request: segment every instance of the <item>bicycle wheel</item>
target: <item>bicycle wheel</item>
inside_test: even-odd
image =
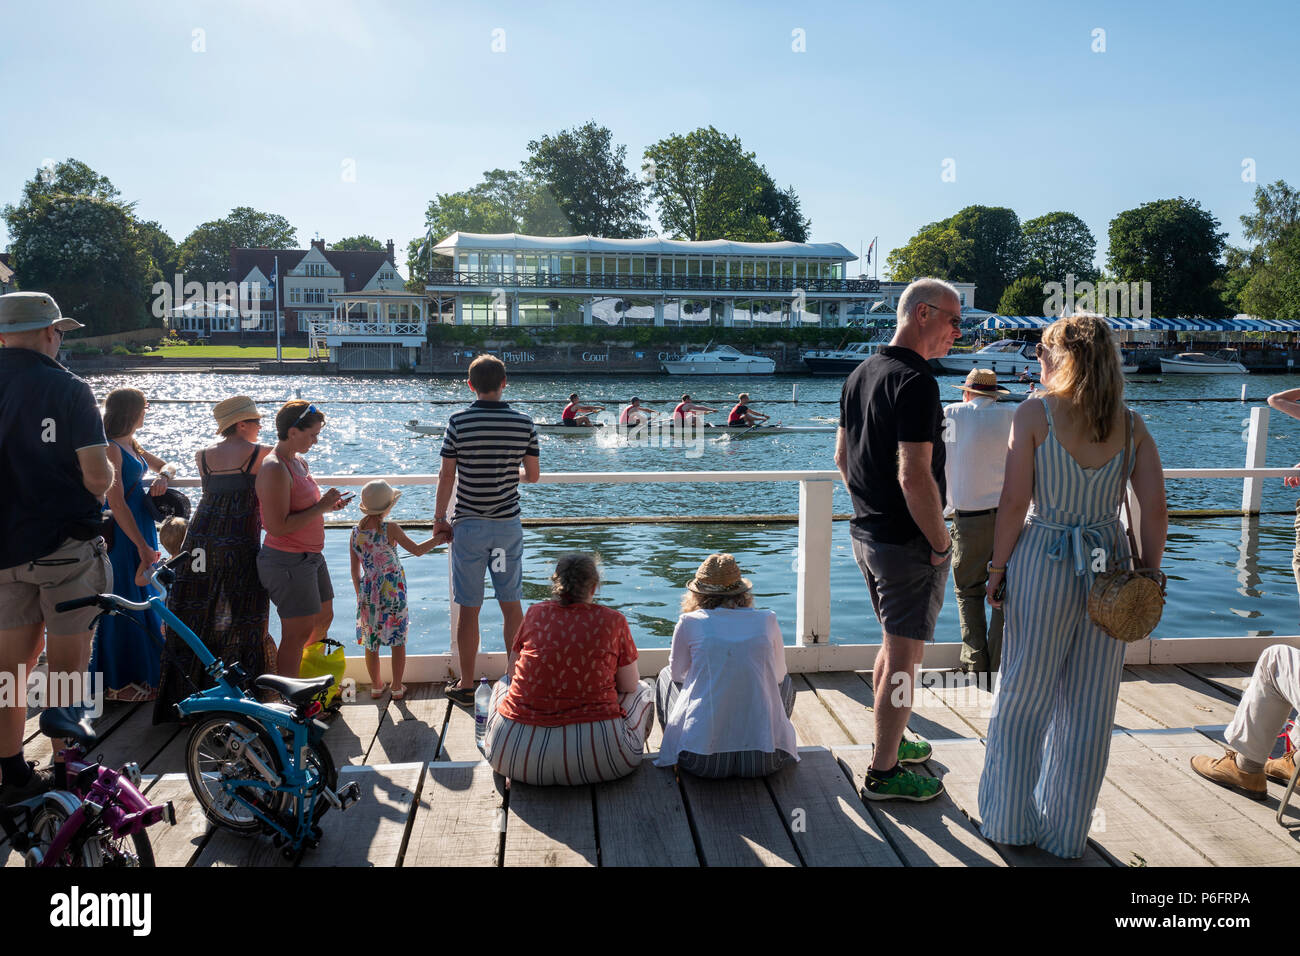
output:
[[[119,838],[114,838],[111,831],[105,830],[100,835],[103,860],[101,865],[106,868],[155,868],[155,860],[148,834],[142,831]]]
[[[33,847],[42,859],[46,857],[56,836],[70,817],[80,806],[79,802],[72,794],[61,791],[53,791],[46,795],[40,808],[32,817]],[[70,867],[100,867],[103,861],[101,842],[92,835],[83,840],[79,834],[68,844],[56,865]],[[35,854],[28,853],[27,866],[36,866]]]
[[[312,824],[318,823],[320,819],[332,805],[324,796],[322,791],[326,788],[332,791],[337,790],[337,772],[330,752],[321,740],[309,744],[307,758],[310,765],[318,772],[321,785],[317,792],[312,813]]]
[[[186,767],[191,786],[208,819],[218,826],[238,833],[256,833],[264,826],[251,810],[225,790],[225,781],[232,779],[262,779],[246,754],[250,749],[264,765],[277,774],[283,773],[282,764],[271,738],[264,728],[254,720],[233,714],[214,714],[203,719],[192,730],[187,744]],[[278,813],[286,795],[250,787],[244,795],[250,802],[257,803],[268,816]],[[246,745],[241,741],[251,735],[254,739]]]

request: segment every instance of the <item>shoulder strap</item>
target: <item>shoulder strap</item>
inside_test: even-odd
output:
[[[1125,427],[1124,454],[1119,483],[1119,504],[1123,509],[1127,518],[1126,531],[1134,569],[1142,564],[1136,540],[1131,509],[1127,492],[1129,477],[1129,466],[1132,438],[1132,411],[1125,406]]]
[[[1042,396],[1040,400],[1044,408],[1049,428],[1049,434],[1054,434],[1054,424],[1050,404],[1047,396]]]
[[[206,477],[210,474],[210,469],[206,462],[206,450],[201,450],[199,453],[199,461],[201,474]]]
[[[254,444],[253,452],[240,470],[241,473],[247,473],[254,463],[261,449],[261,445]]]

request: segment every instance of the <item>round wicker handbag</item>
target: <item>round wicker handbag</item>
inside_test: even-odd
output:
[[[1167,581],[1165,575],[1157,569],[1139,567],[1125,569],[1122,564],[1116,569],[1096,574],[1088,598],[1088,613],[1093,622],[1115,639],[1128,643],[1144,639],[1152,633],[1160,620],[1164,606]],[[1130,563],[1142,564],[1133,530],[1133,521],[1127,495],[1129,451],[1132,428],[1131,410],[1126,415],[1126,430],[1120,486],[1120,499],[1128,517],[1126,532],[1129,544]]]

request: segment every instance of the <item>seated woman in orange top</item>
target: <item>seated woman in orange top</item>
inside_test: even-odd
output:
[[[483,750],[492,769],[508,778],[535,785],[584,784],[617,779],[639,767],[654,718],[654,698],[650,684],[639,682],[636,652],[625,617],[618,611],[593,603],[599,577],[595,561],[589,554],[574,553],[562,556],[552,577],[553,599],[530,606],[508,653],[507,675],[494,687]]]

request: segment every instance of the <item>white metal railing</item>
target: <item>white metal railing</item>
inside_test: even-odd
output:
[[[313,332],[318,335],[382,335],[425,336],[427,328],[427,322],[390,322],[382,320],[348,320],[328,319],[311,322]]]
[[[833,517],[832,499],[839,472],[834,470],[783,470],[771,471],[572,472],[542,473],[539,484],[741,483],[798,482],[799,492],[795,651],[822,649],[811,659],[802,661],[797,670],[870,668],[874,653],[874,645],[827,645],[830,629],[830,576]],[[1282,642],[1300,645],[1300,637],[1255,637],[1150,639],[1130,646],[1125,660],[1130,664],[1229,660],[1228,653],[1256,655],[1267,644]],[[1257,465],[1240,468],[1164,468],[1165,479],[1239,479],[1243,481],[1243,515],[1258,514],[1263,480],[1300,476],[1300,468],[1264,468]],[[360,486],[380,478],[394,485],[436,485],[440,477],[436,474],[324,475],[315,478],[322,487]],[[1262,462],[1267,436],[1268,408],[1253,408],[1246,440],[1248,461]],[[957,645],[937,645],[927,651],[926,666],[955,666]],[[170,483],[179,487],[199,487],[198,478],[179,478]],[[1140,509],[1135,505],[1135,521],[1140,521]]]

